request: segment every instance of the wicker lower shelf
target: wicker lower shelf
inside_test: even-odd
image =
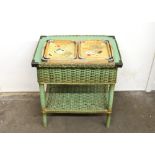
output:
[[[81,86],[77,85],[48,85],[46,91],[46,108],[44,109],[46,113],[92,113],[102,113],[107,112],[108,102],[107,97],[108,99],[108,85],[85,85]]]

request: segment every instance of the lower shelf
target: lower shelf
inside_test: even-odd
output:
[[[48,112],[59,113],[102,113],[107,112],[108,102],[108,86],[106,85],[97,85],[93,86],[87,85],[83,86],[75,85],[48,85],[46,91],[46,106],[45,110],[48,114]]]

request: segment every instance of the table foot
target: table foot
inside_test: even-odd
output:
[[[43,114],[43,126],[46,127],[47,127],[47,114]]]
[[[106,117],[106,128],[109,128],[110,126],[111,118],[111,114],[107,114]]]

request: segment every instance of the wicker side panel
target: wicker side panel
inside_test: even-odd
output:
[[[51,83],[74,84],[92,84],[94,83],[99,84],[104,83],[102,84],[107,84],[116,83],[117,69],[115,68],[104,68],[106,69],[91,68],[93,69],[89,68],[52,68],[43,67],[37,69],[38,78],[38,82],[41,83]]]

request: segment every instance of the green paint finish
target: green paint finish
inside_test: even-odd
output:
[[[107,90],[108,86],[106,85],[91,85],[93,86],[87,85],[82,85],[84,86],[78,85],[48,85],[47,87],[46,94],[48,95],[47,100],[47,104],[45,112],[46,111],[50,111],[54,113],[56,112],[69,113],[103,113],[106,111],[107,111],[108,106],[107,97]]]
[[[42,110],[44,110],[46,107],[46,98],[45,93],[44,84],[40,84],[39,86],[40,90],[40,98]],[[44,112],[42,118],[43,116],[43,126],[46,127],[47,127],[47,114],[45,113]]]
[[[47,114],[43,114],[43,126],[46,127],[47,127]]]
[[[115,68],[101,68],[103,69],[97,68],[50,68],[44,67],[40,68],[40,66],[37,70],[38,80],[39,83],[48,83],[63,84],[61,83],[70,84],[92,84],[112,84],[116,83],[117,71],[117,69]]]
[[[40,37],[40,40],[39,41],[34,55],[33,60],[34,63],[41,64],[42,62],[41,57],[42,59],[42,53],[47,40],[71,40],[75,41],[86,40],[108,40],[110,43],[112,47],[112,49],[114,53],[114,60],[115,64],[119,64],[121,62],[121,58],[117,44],[116,40],[114,36],[110,36],[96,35],[91,35],[85,36],[87,35],[80,35],[82,36],[78,35],[73,35],[68,36],[46,36]]]
[[[97,36],[44,36],[40,37],[33,59],[33,63],[37,68],[37,73],[40,91],[40,97],[41,105],[43,113],[43,124],[45,128],[47,125],[47,113],[107,113],[106,125],[107,129],[110,125],[112,108],[113,104],[114,90],[117,74],[117,68],[121,66],[121,58],[115,37],[109,36],[95,35]],[[109,65],[99,66],[93,64],[89,66],[75,66],[77,65],[62,66],[58,64],[58,66],[47,66],[46,67],[47,63],[42,62],[42,53],[47,40],[71,40],[75,41],[88,40],[108,40],[112,46],[114,61],[113,65]],[[46,92],[44,85],[46,85]]]
[[[41,106],[43,110],[46,106],[46,100],[45,95],[44,84],[40,84],[39,86],[40,90],[40,96]]]
[[[114,95],[114,91],[115,85],[110,85],[109,90],[108,104],[108,110],[112,112],[113,99]],[[111,114],[107,114],[106,118],[107,116],[106,121],[106,127],[109,128],[111,120]]]
[[[113,102],[114,91],[115,85],[113,83],[111,86],[110,84],[109,91],[109,100],[108,98],[109,102],[109,110],[112,110],[112,106]]]
[[[106,128],[109,128],[110,126],[111,118],[111,114],[107,114],[106,117]]]

